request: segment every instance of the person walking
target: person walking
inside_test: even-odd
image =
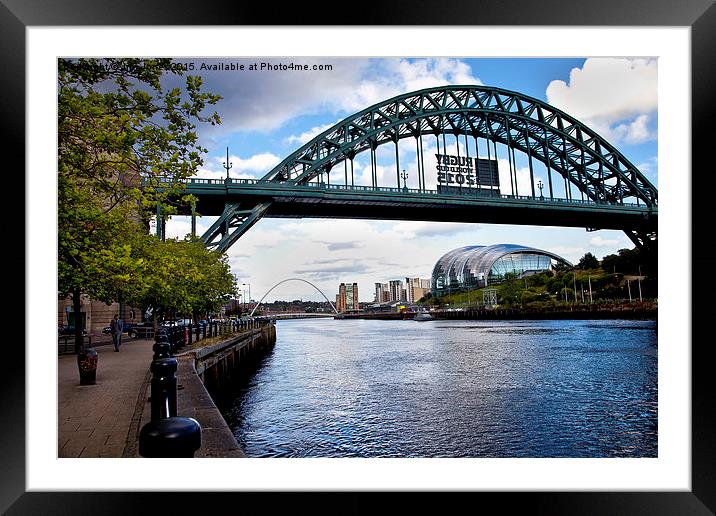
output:
[[[114,350],[115,352],[119,352],[119,348],[121,345],[121,339],[123,328],[123,322],[119,319],[119,315],[115,314],[113,319],[110,324],[111,333],[113,338]]]

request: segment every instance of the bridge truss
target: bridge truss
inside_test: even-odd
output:
[[[424,151],[425,139],[434,138],[437,152],[445,154],[453,139],[458,155],[462,147],[466,158],[498,159],[498,143],[508,161],[511,193],[495,199],[477,194],[469,199],[478,213],[489,213],[478,208],[503,200],[522,201],[522,207],[540,208],[546,203],[554,203],[554,225],[580,226],[590,229],[612,228],[623,230],[637,246],[652,246],[656,241],[658,192],[645,176],[613,146],[588,127],[562,111],[539,100],[516,92],[485,86],[443,86],[404,94],[374,105],[347,118],[315,137],[291,154],[258,181],[226,180],[222,207],[217,220],[201,238],[208,247],[224,251],[263,216],[321,216],[319,209],[314,213],[299,206],[294,214],[287,207],[277,208],[284,199],[300,199],[305,188],[313,186],[314,200],[327,198],[319,190],[337,189],[337,184],[330,185],[331,172],[344,178],[342,188],[355,194],[352,198],[344,197],[343,202],[356,207],[373,193],[397,196],[394,205],[408,207],[426,196],[448,197],[457,193],[445,194],[427,189]],[[401,188],[399,141],[413,140],[418,172],[418,188]],[[378,185],[376,149],[385,144],[395,145],[396,187]],[[355,185],[353,169],[356,156],[364,152],[370,155],[371,185]],[[530,192],[519,196],[516,151],[522,154],[529,166]],[[577,205],[596,216],[566,221],[558,213],[569,205]],[[477,220],[534,225],[534,220],[523,208],[519,216],[495,217]],[[629,211],[630,216],[619,222],[600,223],[602,213],[615,213],[620,209]],[[436,217],[428,209],[424,216],[417,213],[408,216],[417,220],[473,220],[459,216]],[[207,194],[206,187],[212,180],[190,180],[189,193]],[[546,177],[545,191],[535,192],[537,168]],[[389,211],[376,209],[373,218],[394,218]],[[352,209],[343,209],[333,215],[350,217]],[[501,207],[515,207],[504,202]],[[214,206],[219,198],[213,197]]]

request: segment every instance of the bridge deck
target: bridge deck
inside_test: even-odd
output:
[[[466,188],[460,193],[440,193],[436,191],[379,187],[311,184],[297,186],[268,181],[191,179],[187,183],[186,192],[198,197],[197,212],[204,216],[220,216],[226,203],[237,203],[249,209],[256,204],[270,202],[271,206],[265,216],[298,218],[309,217],[436,221],[558,226],[609,229],[641,228],[645,230],[656,230],[658,209],[636,204],[598,204],[591,201],[554,199],[526,196],[486,196]]]

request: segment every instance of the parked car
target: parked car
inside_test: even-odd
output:
[[[135,323],[128,333],[128,336],[135,339],[140,338],[148,338],[153,336],[153,324],[154,323],[150,322]]]
[[[75,328],[71,326],[61,326],[58,331],[59,335],[68,335],[70,336],[75,335]],[[82,335],[87,335],[87,333],[86,329],[82,329]]]
[[[135,326],[137,326],[133,323],[130,323],[124,322],[123,327],[123,333],[129,334],[127,335],[131,337],[133,337],[131,333]],[[105,326],[102,330],[103,335],[104,334],[110,334],[111,332],[111,326]]]

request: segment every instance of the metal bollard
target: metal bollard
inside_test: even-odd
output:
[[[193,458],[195,453],[201,446],[201,426],[195,419],[183,417],[171,417],[149,422],[141,429],[139,437],[139,454],[146,458]]]
[[[172,353],[174,353],[175,352],[177,348],[176,343],[176,328],[171,328],[169,331],[169,341],[171,348]]]
[[[172,329],[172,352],[176,352],[181,348],[182,344],[183,332],[182,328],[178,326]]]
[[[177,380],[175,374],[177,370],[177,360],[174,358],[162,358],[152,362],[150,368],[152,373],[151,386],[151,420],[155,420],[177,416]]]
[[[193,332],[192,334],[193,327],[191,323],[188,326],[188,332],[187,336],[188,340],[188,345],[190,345],[192,344],[192,340]]]
[[[162,332],[158,332],[157,336],[155,338],[155,343],[153,346],[154,355],[153,356],[153,360],[168,358],[171,356],[171,348],[169,343],[166,334]]]

